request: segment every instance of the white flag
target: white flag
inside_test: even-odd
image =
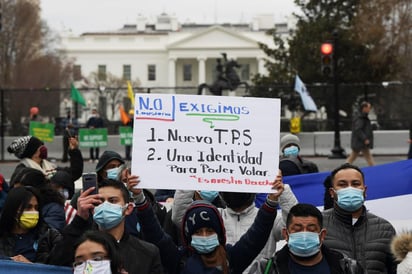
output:
[[[295,85],[294,90],[299,93],[300,96],[304,107],[305,111],[317,111],[317,107],[315,103],[307,90],[304,83],[302,81],[298,75],[296,75],[295,81]]]

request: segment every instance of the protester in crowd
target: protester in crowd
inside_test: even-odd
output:
[[[223,219],[226,230],[227,244],[235,244],[240,238],[251,226],[259,210],[254,204],[255,194],[251,193],[221,192],[220,194],[226,206],[225,208],[218,208],[219,211]],[[276,251],[276,242],[283,239],[281,232],[286,220],[286,218],[290,208],[298,202],[289,185],[284,185],[284,190],[279,197],[279,205],[282,210],[282,216],[277,216],[272,229],[271,236],[268,241],[258,258],[271,256]],[[181,227],[181,224],[184,212],[189,207],[193,200],[193,191],[181,190],[176,190],[174,204],[172,211],[172,219],[176,226]]]
[[[305,159],[300,155],[300,141],[299,137],[293,134],[286,134],[281,138],[280,143],[280,153],[282,153],[279,163],[279,168],[282,172],[282,176],[287,176],[294,175],[320,172],[316,164],[310,161]]]
[[[40,213],[42,210],[41,198],[36,189],[31,187],[17,187],[10,190],[8,194],[0,220],[0,254],[3,259],[8,258],[15,261],[28,263],[33,262],[42,263],[46,263],[51,251],[55,244],[61,240],[61,236],[58,231],[47,226]]]
[[[72,197],[74,193],[74,187],[75,189],[74,183],[70,174],[67,172],[63,170],[57,170],[53,177],[50,178],[51,187],[57,191],[63,196],[65,200],[70,200]]]
[[[295,273],[315,273],[320,274],[351,273],[363,273],[362,269],[354,260],[347,258],[341,253],[328,248],[323,242],[327,231],[323,227],[323,220],[321,212],[315,206],[308,204],[297,204],[291,208],[287,218],[286,226],[281,232],[288,243],[272,257],[261,259],[253,264],[250,270],[249,274],[271,274],[280,273],[284,274]]]
[[[176,261],[170,264],[172,268],[168,268],[168,273],[242,273],[249,265],[259,253],[264,246],[270,234],[270,232],[277,214],[277,202],[284,189],[281,175],[277,177],[272,186],[277,192],[269,194],[266,202],[259,211],[252,225],[242,237],[233,245],[227,244],[226,239],[227,235],[223,221],[218,209],[209,202],[204,200],[199,200],[192,203],[188,208],[182,219],[183,243],[183,247],[176,246],[167,234],[163,231],[152,210],[150,204],[145,198],[142,191],[138,194],[133,196],[138,209],[139,218],[141,222],[143,233],[147,240],[157,245],[162,253],[168,254],[168,259]],[[138,180],[130,184],[134,185],[138,185]]]
[[[396,235],[392,240],[391,245],[391,249],[392,253],[396,259],[396,260],[400,262],[397,266],[397,274],[412,274],[412,231],[404,231]]]
[[[47,152],[47,148],[41,140],[33,136],[24,136],[15,140],[9,145],[7,149],[9,153],[14,153],[16,157],[20,159],[20,163],[16,167],[10,179],[10,184],[14,184],[14,179],[19,173],[22,168],[29,167],[42,171],[48,180],[55,174],[57,170],[64,170],[70,174],[74,183],[82,175],[83,169],[83,158],[80,150],[79,149],[79,144],[76,138],[70,138],[70,146],[69,150],[70,160],[70,167],[59,167],[47,160],[48,155]]]
[[[69,224],[73,219],[77,211],[74,207],[72,207],[70,203],[70,199],[72,199],[74,192],[74,183],[71,178],[70,174],[63,170],[58,170],[52,178],[50,179],[51,187],[58,192],[64,197],[64,209],[66,220],[66,224]]]
[[[92,228],[96,229],[96,225],[99,230],[107,232],[113,236],[118,243],[118,250],[121,256],[124,260],[124,269],[129,273],[163,273],[158,248],[151,244],[132,236],[125,232],[125,216],[130,215],[133,211],[133,203],[129,203],[130,197],[129,192],[125,186],[120,182],[108,179],[100,182],[98,189],[98,194],[90,194],[94,189],[94,187],[82,192],[77,202],[77,214],[72,222],[63,230],[63,240],[56,246],[51,255],[50,264],[71,266],[74,261],[74,243],[88,230]],[[95,225],[93,226],[89,219],[91,216]]]
[[[103,128],[104,126],[104,122],[102,118],[100,116],[97,110],[98,109],[92,109],[92,113],[86,124],[86,127],[90,129],[97,128]],[[100,150],[99,147],[90,147],[89,152],[90,150],[90,162],[97,162],[98,158],[99,160],[99,155]]]
[[[332,171],[331,176],[332,187],[330,189],[330,194],[334,201],[334,207],[323,212],[324,226],[328,232],[325,238],[324,243],[330,248],[340,251],[349,257],[358,261],[369,274],[378,273],[396,273],[396,264],[390,250],[390,243],[395,233],[394,227],[386,220],[373,214],[367,210],[364,204],[367,188],[362,170],[356,166],[346,163]]]
[[[305,159],[299,154],[300,152],[301,146],[299,137],[293,134],[286,134],[281,138],[279,151],[280,153],[279,164],[279,168],[281,171],[283,176],[287,176],[304,174],[309,173],[315,173],[319,171],[318,166],[313,162]],[[260,193],[256,195],[255,204],[258,208],[265,201],[266,193]]]
[[[30,168],[28,167],[23,169],[16,178],[16,182],[12,186],[13,188],[18,187],[32,187],[37,189],[41,198],[42,206],[40,213],[45,223],[47,223],[49,227],[56,229],[60,231],[64,228],[66,224],[65,219],[64,202],[65,200],[63,195],[51,187],[49,180],[47,180],[42,172],[36,169]]]
[[[30,113],[29,117],[30,121],[38,121],[39,119],[39,108],[37,107],[31,107],[30,109]]]
[[[124,270],[122,260],[123,259],[118,252],[117,244],[115,238],[107,232],[95,230],[90,230],[83,234],[74,246],[75,250],[73,268],[74,266],[74,274],[78,274],[89,273],[89,274],[96,273],[102,274],[106,273],[117,274],[128,274]]]
[[[373,130],[371,122],[368,116],[371,109],[371,104],[365,101],[360,104],[360,113],[355,116],[352,124],[351,147],[352,151],[346,161],[351,164],[353,163],[361,152],[365,158],[369,166],[373,166],[375,164],[370,150],[373,149]]]
[[[62,162],[67,162],[69,157],[68,150],[69,152],[70,138],[75,137],[78,135],[78,129],[79,127],[77,119],[72,117],[71,112],[72,111],[68,109],[66,117],[62,120],[63,136],[62,141],[63,139],[63,149]]]

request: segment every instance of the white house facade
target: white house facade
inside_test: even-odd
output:
[[[221,24],[217,25],[185,24],[179,24],[174,17],[163,14],[158,17],[155,23],[149,24],[144,17],[138,17],[136,25],[126,25],[121,29],[116,31],[93,33],[85,33],[79,36],[63,35],[61,50],[74,62],[74,80],[89,79],[91,74],[95,73],[100,81],[106,81],[106,74],[111,74],[121,79],[137,82],[144,88],[154,88],[161,87],[156,92],[175,92],[177,87],[196,87],[203,83],[211,83],[215,80],[217,59],[222,57],[222,53],[226,53],[228,59],[235,59],[241,66],[237,71],[241,81],[249,82],[256,73],[265,74],[265,54],[259,47],[258,43],[263,43],[273,47],[273,38],[265,32],[269,29],[276,28],[279,33],[288,34],[290,23],[274,24],[272,16],[257,16],[251,24]],[[187,92],[192,93],[194,89]]]

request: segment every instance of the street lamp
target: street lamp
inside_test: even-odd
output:
[[[335,100],[334,119],[334,146],[331,151],[332,154],[327,158],[334,159],[341,159],[346,158],[345,151],[341,146],[340,133],[340,117],[339,110],[340,106],[339,97],[339,76],[338,63],[337,61],[339,57],[338,46],[338,34],[337,30],[334,30],[333,35],[333,50],[334,58],[332,58],[332,63],[334,95]]]

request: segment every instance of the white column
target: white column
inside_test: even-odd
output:
[[[206,82],[206,77],[205,60],[207,58],[203,57],[199,57],[197,58],[198,62],[198,85],[200,85]],[[202,96],[204,93],[204,91],[202,91]]]
[[[198,83],[199,85],[206,82],[206,73],[205,62],[206,58],[204,57],[200,57],[196,60],[198,60]]]
[[[176,58],[169,58],[168,78],[168,86],[174,88],[176,85]],[[174,90],[172,89],[170,89],[170,93],[174,93]]]

